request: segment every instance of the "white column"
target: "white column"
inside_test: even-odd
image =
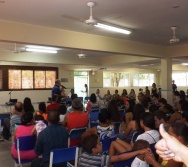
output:
[[[164,98],[168,100],[166,101],[170,104],[172,104],[173,95],[172,92],[172,59],[170,58],[164,58],[166,59],[161,59],[161,80],[162,96]]]

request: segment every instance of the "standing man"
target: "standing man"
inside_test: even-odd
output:
[[[58,98],[57,102],[60,103],[61,101],[61,92],[60,88],[61,84],[59,79],[56,79],[54,87],[52,89],[52,98],[54,95],[58,97]]]
[[[174,80],[172,80],[172,88],[173,92],[177,91],[177,85],[176,85]]]
[[[34,150],[37,155],[42,155],[42,158],[38,158],[33,160],[31,164],[31,167],[49,167],[50,153],[51,150],[56,149],[67,148],[68,146],[68,139],[69,135],[67,131],[63,126],[59,124],[59,115],[58,111],[54,110],[50,110],[48,114],[47,121],[48,119],[48,127],[43,130],[43,131],[39,133],[35,147],[35,149]],[[62,164],[58,164],[53,166],[60,167],[65,167],[66,165]]]

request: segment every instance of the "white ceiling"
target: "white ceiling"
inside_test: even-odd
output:
[[[129,36],[124,35],[107,31],[91,26],[85,24],[84,21],[89,18],[89,9],[87,5],[88,0],[13,0],[2,0],[0,3],[0,19],[5,20],[43,26],[82,32],[123,39],[130,40],[159,45],[170,45],[169,41],[172,37],[172,33],[171,26],[178,26],[176,34],[180,41],[177,45],[188,43],[188,23],[187,19],[188,13],[187,6],[188,8],[188,0],[93,0],[96,4],[93,9],[93,17],[99,21],[118,26],[128,28],[134,32]],[[15,44],[1,42],[0,45],[1,50],[11,51],[15,50]],[[88,51],[82,51],[90,57],[94,56],[111,56],[111,53],[107,53]],[[80,50],[66,49],[61,50],[67,55],[75,55],[80,52]],[[16,49],[23,51],[26,44],[16,44]],[[159,64],[161,60],[157,59],[158,60],[149,61],[147,66],[153,66],[150,64]],[[134,62],[135,66],[139,66],[146,65],[141,62]],[[180,59],[173,61],[175,62],[186,61],[186,58]],[[111,67],[112,69],[122,65],[118,64]],[[86,66],[82,67],[86,69]]]

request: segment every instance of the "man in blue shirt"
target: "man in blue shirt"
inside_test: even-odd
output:
[[[68,139],[69,135],[67,131],[63,126],[59,124],[59,115],[58,111],[54,110],[50,110],[52,111],[49,111],[47,119],[48,119],[48,127],[41,132],[39,133],[35,148],[34,150],[37,155],[42,155],[42,158],[38,158],[32,161],[31,167],[49,167],[50,151],[54,149],[67,148],[68,146]],[[64,164],[59,164],[54,166],[60,167],[63,167],[67,165],[63,163]]]
[[[56,102],[60,103],[61,99],[61,92],[60,88],[61,84],[59,79],[58,78],[55,82],[55,84],[53,88],[52,89],[52,98],[55,94],[58,98],[58,101]]]

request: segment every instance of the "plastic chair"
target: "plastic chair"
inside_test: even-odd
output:
[[[87,130],[87,127],[83,127],[81,128],[76,128],[72,129],[69,133],[68,146],[69,148],[70,144],[70,140],[73,139],[81,139],[81,135]]]
[[[27,163],[32,161],[33,159],[22,160],[20,156],[20,151],[24,151],[33,150],[35,146],[36,142],[36,136],[23,136],[18,138],[17,138],[15,142],[15,147],[17,151],[18,157],[18,159],[15,159],[13,156],[13,160],[14,159],[16,164],[14,164],[18,166],[22,166],[23,163]]]
[[[91,111],[89,112],[100,112],[100,107],[98,106],[91,106]]]
[[[113,167],[131,167],[131,165],[135,157],[136,156],[133,157],[126,160],[113,163]],[[128,152],[124,152],[117,155],[117,156],[121,154],[126,153],[133,152],[131,151],[126,151]]]
[[[67,164],[67,166],[73,167],[77,167],[78,159],[78,149],[79,151],[78,147],[68,147],[70,148],[55,149],[50,152],[50,160],[49,167],[52,167],[53,164],[56,164],[66,162]],[[75,160],[74,165],[73,165],[66,161],[73,161],[71,160]]]
[[[102,144],[102,151],[103,153],[108,151],[110,147],[111,142],[116,140],[117,138],[117,136],[115,136],[101,140]]]
[[[89,125],[88,123],[89,128],[91,128],[98,125],[99,123],[98,117],[99,111],[96,110],[94,113],[94,111],[89,113]]]

